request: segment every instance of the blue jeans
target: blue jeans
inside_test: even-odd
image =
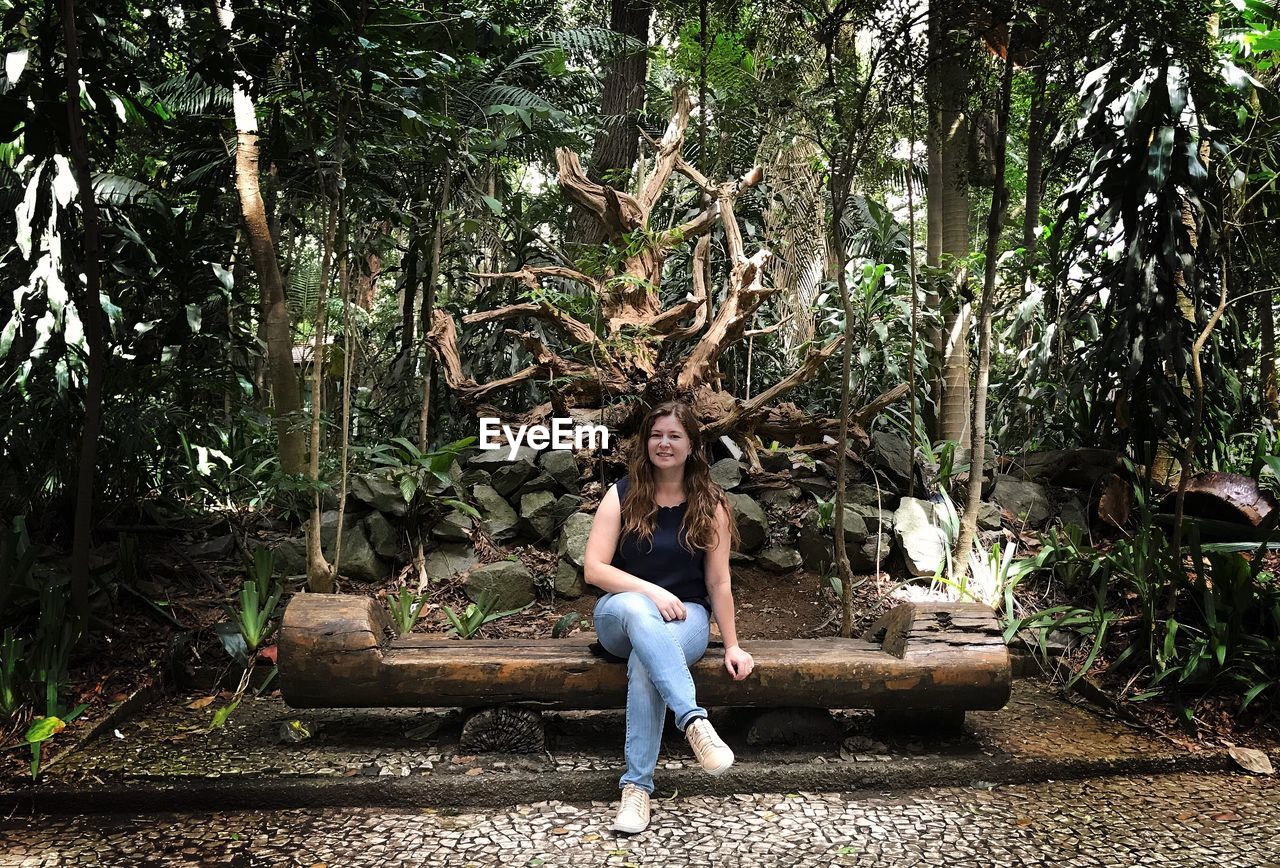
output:
[[[620,780],[620,787],[632,783],[651,793],[654,789],[653,776],[659,753],[666,708],[671,707],[677,725],[682,731],[693,718],[707,717],[707,711],[698,705],[689,666],[704,655],[709,641],[709,613],[704,605],[685,602],[687,617],[683,620],[665,621],[654,602],[639,592],[608,593],[598,601],[594,611],[595,628],[601,645],[612,654],[628,658],[628,680],[625,752],[627,770]]]

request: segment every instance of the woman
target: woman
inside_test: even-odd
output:
[[[620,780],[621,802],[613,830],[640,833],[649,823],[649,802],[667,706],[703,768],[714,776],[723,773],[733,763],[733,755],[709,723],[706,710],[698,706],[689,667],[705,653],[709,636],[709,612],[715,616],[725,647],[724,666],[736,681],[752,672],[753,658],[737,644],[728,557],[738,535],[723,490],[711,480],[708,461],[699,441],[699,424],[687,404],[672,402],[660,405],[646,416],[629,462],[629,476],[608,490],[597,511],[585,552],[585,580],[607,592],[595,606],[594,619],[599,641],[606,651],[628,660],[625,756],[628,769]]]

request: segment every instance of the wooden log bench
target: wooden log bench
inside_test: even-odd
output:
[[[539,709],[579,710],[625,708],[626,665],[601,657],[588,646],[596,639],[591,633],[560,639],[462,640],[415,634],[397,637],[385,609],[371,598],[348,595],[298,594],[288,603],[277,643],[282,698],[294,708],[367,707],[459,707],[484,712],[464,725],[464,741],[480,747],[493,740],[482,731],[488,724],[525,733],[508,741],[538,740]],[[715,642],[692,668],[700,705],[761,708],[872,709],[890,725],[927,729],[958,727],[966,711],[1002,708],[1010,695],[1011,663],[993,610],[974,603],[903,603],[888,612],[859,639],[832,638],[746,641],[741,644],[756,660],[752,675],[734,682],[723,666],[723,646]]]

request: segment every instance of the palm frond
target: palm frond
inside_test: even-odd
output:
[[[112,173],[98,172],[93,175],[92,184],[96,200],[105,205],[120,206],[141,204],[154,208],[163,208],[163,202],[155,190],[143,181]]]

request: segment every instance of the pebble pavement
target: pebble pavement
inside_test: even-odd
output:
[[[550,802],[487,810],[428,809],[417,811],[364,809],[219,812],[211,814],[47,816],[0,818],[0,868],[45,868],[49,866],[226,866],[329,868],[364,866],[685,866],[980,866],[1212,866],[1230,868],[1280,865],[1276,817],[1280,815],[1280,784],[1275,779],[1232,774],[1103,777],[1080,781],[927,789],[885,794],[811,792],[662,798],[654,801],[652,825],[641,835],[625,836],[607,830],[615,807],[607,802],[573,803]]]

